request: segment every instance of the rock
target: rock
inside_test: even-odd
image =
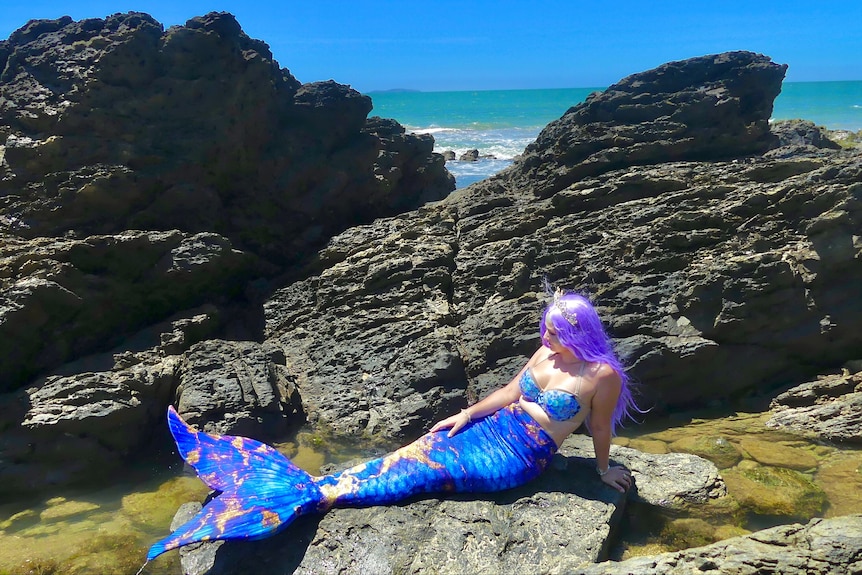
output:
[[[757,440],[752,438],[743,438],[740,443],[741,448],[756,461],[764,465],[780,467],[802,471],[814,469],[818,465],[817,460],[811,452],[795,447],[784,445],[778,442]]]
[[[778,467],[757,466],[752,468],[737,468],[723,471],[722,475],[727,486],[728,492],[744,507],[764,516],[783,516],[792,518],[817,516],[821,514],[827,501],[825,493],[806,475],[790,469]]]
[[[261,267],[254,256],[235,250],[225,238],[212,233],[184,234],[176,231],[164,232],[129,231],[109,236],[93,236],[83,239],[40,238],[29,242],[7,236],[0,244],[0,362],[5,367],[0,372],[0,391],[16,390],[33,377],[79,357],[112,348],[125,335],[162,320],[182,310],[202,304],[211,298],[236,295]]]
[[[382,220],[335,237],[319,255],[322,273],[277,290],[265,303],[266,338],[284,349],[287,369],[296,380],[309,421],[323,423],[340,434],[403,440],[420,436],[431,422],[466,404],[463,354],[459,348],[457,322],[450,298],[455,251],[452,220],[446,215],[424,210],[425,217]]]
[[[544,279],[594,295],[635,380],[644,382],[642,404],[661,411],[764,396],[790,381],[803,381],[856,355],[862,347],[862,259],[858,259],[862,164],[851,152],[827,152],[830,156],[780,160],[752,157],[742,162],[684,162],[629,168],[582,180],[546,199],[536,199],[528,188],[508,192],[493,181],[477,183],[419,211],[354,229],[334,238],[309,266],[310,276],[277,291],[266,303],[266,337],[280,340],[312,416],[346,433],[369,433],[407,439],[440,417],[508,382],[538,346],[537,321],[545,300],[541,290]],[[727,365],[734,365],[733,378],[727,378]],[[420,393],[408,401],[410,387]]]
[[[452,150],[447,150],[443,152],[442,153],[445,161],[452,161],[456,159],[456,155],[454,151]]]
[[[383,147],[374,164],[374,173],[378,181],[385,181],[388,185],[383,188],[378,198],[366,198],[366,203],[390,205],[394,211],[405,211],[413,208],[417,205],[440,199],[444,195],[440,189],[451,190],[455,187],[454,177],[442,166],[447,159],[440,154],[432,153],[435,139],[429,134],[406,134],[405,128],[395,121],[376,117],[367,119],[363,132],[371,134],[379,139]],[[409,194],[403,192],[410,189]]]
[[[179,362],[176,356],[200,339],[210,336],[218,323],[212,316],[214,308],[205,307],[188,311],[167,322],[139,332],[111,351],[83,358],[58,368],[54,373],[34,382],[31,388],[0,397],[0,464],[0,475],[4,484],[3,497],[18,497],[23,493],[55,488],[66,484],[87,482],[92,485],[109,480],[110,473],[124,465],[130,458],[139,456],[154,439],[169,441],[164,424],[165,408],[177,386],[175,373]]]
[[[768,122],[787,67],[773,63],[767,57],[749,52],[731,52],[664,64],[653,70],[632,75],[600,92],[591,94],[585,102],[569,109],[560,119],[550,123],[526,149],[521,159],[499,177],[511,185],[531,188],[539,197],[548,197],[581,179],[632,165],[647,165],[683,160],[720,160],[765,152],[773,145],[775,138],[770,132]]]
[[[635,480],[636,490],[629,496],[639,502],[662,508],[679,510],[694,505],[702,505],[727,495],[727,490],[721,476],[713,463],[695,455],[679,453],[655,454],[643,453],[633,449],[617,446],[611,446],[611,458],[614,463],[621,464],[630,469]],[[581,451],[589,451],[588,440],[585,436],[573,436],[569,441],[580,447]]]
[[[771,125],[770,129],[777,137],[777,146],[798,146],[802,145],[828,149],[841,149],[841,146],[830,138],[827,130],[814,124],[813,122],[805,120],[786,120],[776,122]]]
[[[724,469],[733,466],[743,457],[733,444],[723,437],[717,436],[709,437],[699,436],[697,437],[686,437],[673,442],[669,446],[671,451],[696,454],[713,462],[720,469]]]
[[[464,161],[473,162],[478,161],[479,157],[479,151],[475,148],[464,153],[459,157],[459,161]]]
[[[855,148],[858,149],[862,143],[862,130],[855,132],[847,130],[829,130],[828,135],[829,139],[839,144],[843,148],[851,149]]]
[[[770,406],[774,415],[766,422],[767,426],[815,437],[822,440],[852,443],[862,443],[862,369],[852,374],[845,372],[823,376],[817,380],[799,385],[777,396]]]
[[[22,423],[36,435],[89,437],[103,445],[124,454],[148,437],[152,423],[159,419],[163,406],[169,399],[172,387],[173,363],[168,361],[157,369],[134,368],[113,373],[85,373],[67,377],[49,377],[41,387],[28,390],[29,400],[32,406]]]
[[[402,134],[393,140],[365,122],[372,105],[370,98],[333,81],[302,84],[274,60],[266,43],[248,37],[231,14],[212,12],[166,30],[149,15],[131,12],[101,19],[33,21],[1,43],[5,69],[0,77],[0,132],[5,148],[0,194],[7,198],[0,213],[10,230],[24,237],[59,236],[73,229],[78,236],[115,234],[128,229],[207,231],[221,234],[239,248],[275,262],[295,262],[303,254],[320,247],[329,236],[348,227],[442,198],[456,187],[440,156],[432,153],[433,137]],[[401,171],[398,178],[380,176],[394,167]]]
[[[276,346],[251,342],[235,342],[216,340],[208,340],[194,345],[182,356],[177,369],[179,383],[175,400],[178,412],[190,424],[207,432],[224,435],[239,435],[271,441],[285,435],[290,424],[295,427],[304,421],[299,398],[294,381],[286,371],[284,353]]]
[[[806,524],[782,525],[751,534],[722,541],[703,547],[652,556],[638,557],[619,562],[608,562],[581,568],[577,571],[585,575],[619,575],[635,573],[648,573],[658,575],[680,575],[693,573],[787,575],[806,575],[814,573],[858,573],[862,567],[862,514],[829,519],[814,518]]]
[[[595,473],[590,439],[583,436],[572,436],[563,444],[550,469],[536,480],[523,487],[496,494],[415,499],[393,506],[331,510],[322,518],[305,516],[277,537],[260,542],[203,544],[182,554],[183,571],[192,574],[231,573],[252,562],[262,572],[312,573],[337,571],[343,573],[378,573],[434,571],[439,573],[520,572],[527,568],[544,572],[580,572],[581,565],[605,558],[609,538],[619,522],[626,497],[600,482]],[[679,502],[698,500],[715,491],[716,470],[712,464],[694,456],[675,454],[648,456],[627,448],[613,449],[612,458],[631,464],[639,492],[650,493],[657,501]],[[684,481],[675,483],[664,479],[663,474],[680,476]]]

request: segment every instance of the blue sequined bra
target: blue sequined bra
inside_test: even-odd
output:
[[[524,400],[537,403],[546,413],[550,419],[557,421],[566,421],[575,417],[582,408],[575,394],[561,389],[555,389],[544,391],[540,389],[528,367],[524,372],[520,380],[520,390]],[[577,386],[580,388],[580,379]]]

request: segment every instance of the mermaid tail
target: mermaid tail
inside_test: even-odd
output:
[[[183,421],[171,406],[168,413],[169,425],[181,455],[197,472],[202,481],[221,493],[188,522],[150,548],[147,559],[151,560],[163,552],[194,542],[215,539],[259,539],[273,534],[289,525],[296,517],[312,512],[324,512],[334,506],[350,507],[389,504],[420,493],[499,491],[520,485],[539,475],[546,467],[557,447],[553,440],[518,404],[511,404],[492,415],[473,422],[449,439],[445,431],[426,434],[414,442],[390,454],[332,475],[313,478],[271,447],[248,438],[211,435],[197,431]]]
[[[190,543],[215,539],[257,539],[269,536],[290,524],[297,516],[314,510],[322,495],[310,476],[273,448],[252,439],[235,436],[218,436],[197,431],[182,420],[172,406],[168,408],[169,427],[183,459],[195,469],[200,479],[212,489],[222,492],[189,521],[181,526],[168,537],[151,546],[147,556],[148,561],[164,552]]]

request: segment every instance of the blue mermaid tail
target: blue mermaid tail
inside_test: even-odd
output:
[[[450,439],[445,431],[430,433],[388,455],[331,475],[314,477],[303,471],[274,449],[260,442],[243,437],[210,435],[196,430],[184,422],[171,406],[168,411],[169,426],[181,455],[196,471],[203,482],[220,493],[188,522],[150,548],[147,561],[169,550],[194,542],[221,539],[258,539],[272,535],[286,527],[301,515],[313,512],[324,513],[333,506],[352,507],[389,504],[420,493],[469,492],[491,492],[512,488],[533,479],[546,468],[557,448],[553,439],[515,402],[488,417],[474,421]]]

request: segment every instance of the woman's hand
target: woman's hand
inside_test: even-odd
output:
[[[600,477],[603,482],[613,487],[620,492],[624,492],[632,486],[633,480],[630,471],[623,467],[617,466],[615,467],[611,467],[602,475]]]
[[[456,434],[459,430],[472,421],[470,414],[467,410],[462,410],[462,411],[436,423],[430,430],[432,432],[436,432],[445,429],[449,429],[447,436],[451,437]]]

